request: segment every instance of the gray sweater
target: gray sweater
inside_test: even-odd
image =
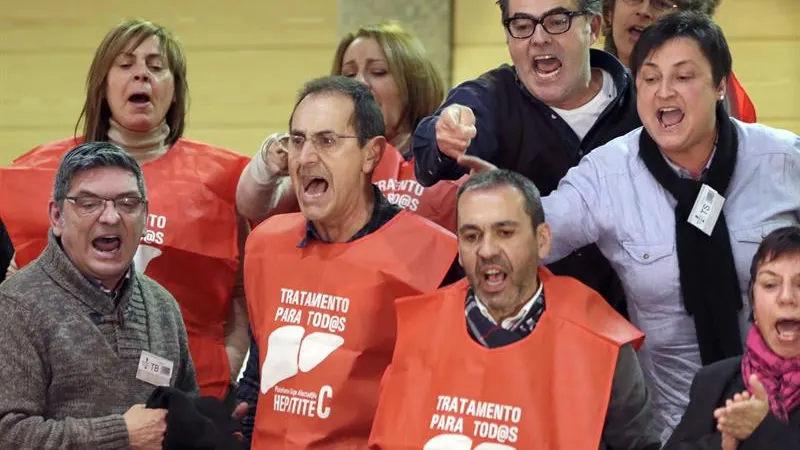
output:
[[[171,386],[191,394],[198,392],[194,368],[190,358],[185,330],[180,312],[174,298],[152,279],[132,271],[115,300],[78,271],[51,234],[49,245],[39,258],[0,286],[0,449],[129,449],[128,433],[122,414],[135,404],[144,404],[155,387],[136,378],[140,354],[144,350],[172,361]]]

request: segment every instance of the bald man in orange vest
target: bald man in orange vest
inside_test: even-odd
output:
[[[394,450],[585,450],[611,448],[615,450],[657,450],[661,444],[654,431],[647,390],[634,350],[643,342],[643,334],[610,307],[599,294],[572,278],[555,276],[538,262],[549,252],[551,233],[545,221],[537,189],[529,179],[511,171],[493,170],[472,176],[459,190],[457,203],[459,258],[468,278],[438,291],[397,300],[398,337],[393,359],[383,378],[378,410],[370,439],[371,449]]]
[[[342,77],[328,77],[310,82],[302,91],[290,119],[290,136],[287,149],[288,169],[302,213],[278,215],[265,220],[249,236],[245,252],[245,287],[255,347],[251,358],[257,358],[261,366],[251,449],[365,449],[377,405],[380,378],[390,361],[395,341],[395,299],[432,291],[440,286],[456,260],[457,242],[453,234],[435,223],[391,204],[370,181],[386,145],[382,112],[368,88],[357,81]]]

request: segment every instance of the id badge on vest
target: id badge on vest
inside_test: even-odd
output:
[[[173,362],[146,351],[142,351],[137,369],[136,379],[140,380],[156,386],[170,386],[170,381],[173,370]]]

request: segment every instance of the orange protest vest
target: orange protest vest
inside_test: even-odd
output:
[[[194,141],[180,139],[161,158],[142,164],[149,204],[146,231],[134,259],[136,267],[161,284],[175,297],[180,307],[187,330],[189,346],[202,394],[222,398],[226,395],[230,380],[229,364],[224,344],[224,324],[230,308],[230,298],[234,288],[239,262],[237,221],[235,207],[235,192],[239,176],[249,159],[234,152]],[[0,216],[5,224],[15,248],[15,261],[20,268],[34,260],[46,246],[49,226],[47,209],[60,159],[68,150],[80,143],[74,139],[67,139],[38,147],[17,159],[12,166],[0,169],[0,192],[4,193],[0,206]]]
[[[458,187],[463,181],[465,177],[457,181],[443,180],[430,187],[424,187],[416,181],[414,163],[413,159],[407,161],[395,147],[388,144],[382,157],[372,176],[372,181],[382,192],[390,202],[410,211],[420,215],[454,232],[456,228],[456,196]]]
[[[598,294],[572,278],[555,276],[542,266],[539,276],[544,285],[545,311],[533,332],[524,339],[504,347],[489,349],[472,340],[466,328],[465,305],[468,283],[465,279],[451,287],[430,294],[397,300],[398,336],[393,359],[383,378],[378,410],[374,422],[369,448],[387,450],[587,450],[599,448],[619,347],[626,343],[641,344],[643,335],[614,311]]]
[[[253,450],[292,449],[365,449],[376,407],[380,378],[391,359],[395,338],[395,298],[433,291],[441,282],[455,258],[457,247],[455,236],[439,226],[406,211],[402,211],[376,231],[351,243],[327,243],[311,240],[306,248],[297,248],[306,233],[306,220],[298,213],[275,216],[264,221],[249,236],[245,253],[245,285],[252,328],[262,366],[252,445]]]

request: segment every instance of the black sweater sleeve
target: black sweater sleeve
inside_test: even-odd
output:
[[[4,281],[6,273],[14,254],[14,249],[11,240],[3,223],[0,219],[0,284]]]
[[[737,372],[741,376],[738,368],[741,361],[739,357],[724,360],[703,368],[698,372],[693,381],[690,392],[690,403],[680,422],[662,450],[721,450],[721,435],[716,429],[716,420],[713,415],[714,410],[728,398],[728,390],[737,391],[738,384],[730,382],[735,379]]]

